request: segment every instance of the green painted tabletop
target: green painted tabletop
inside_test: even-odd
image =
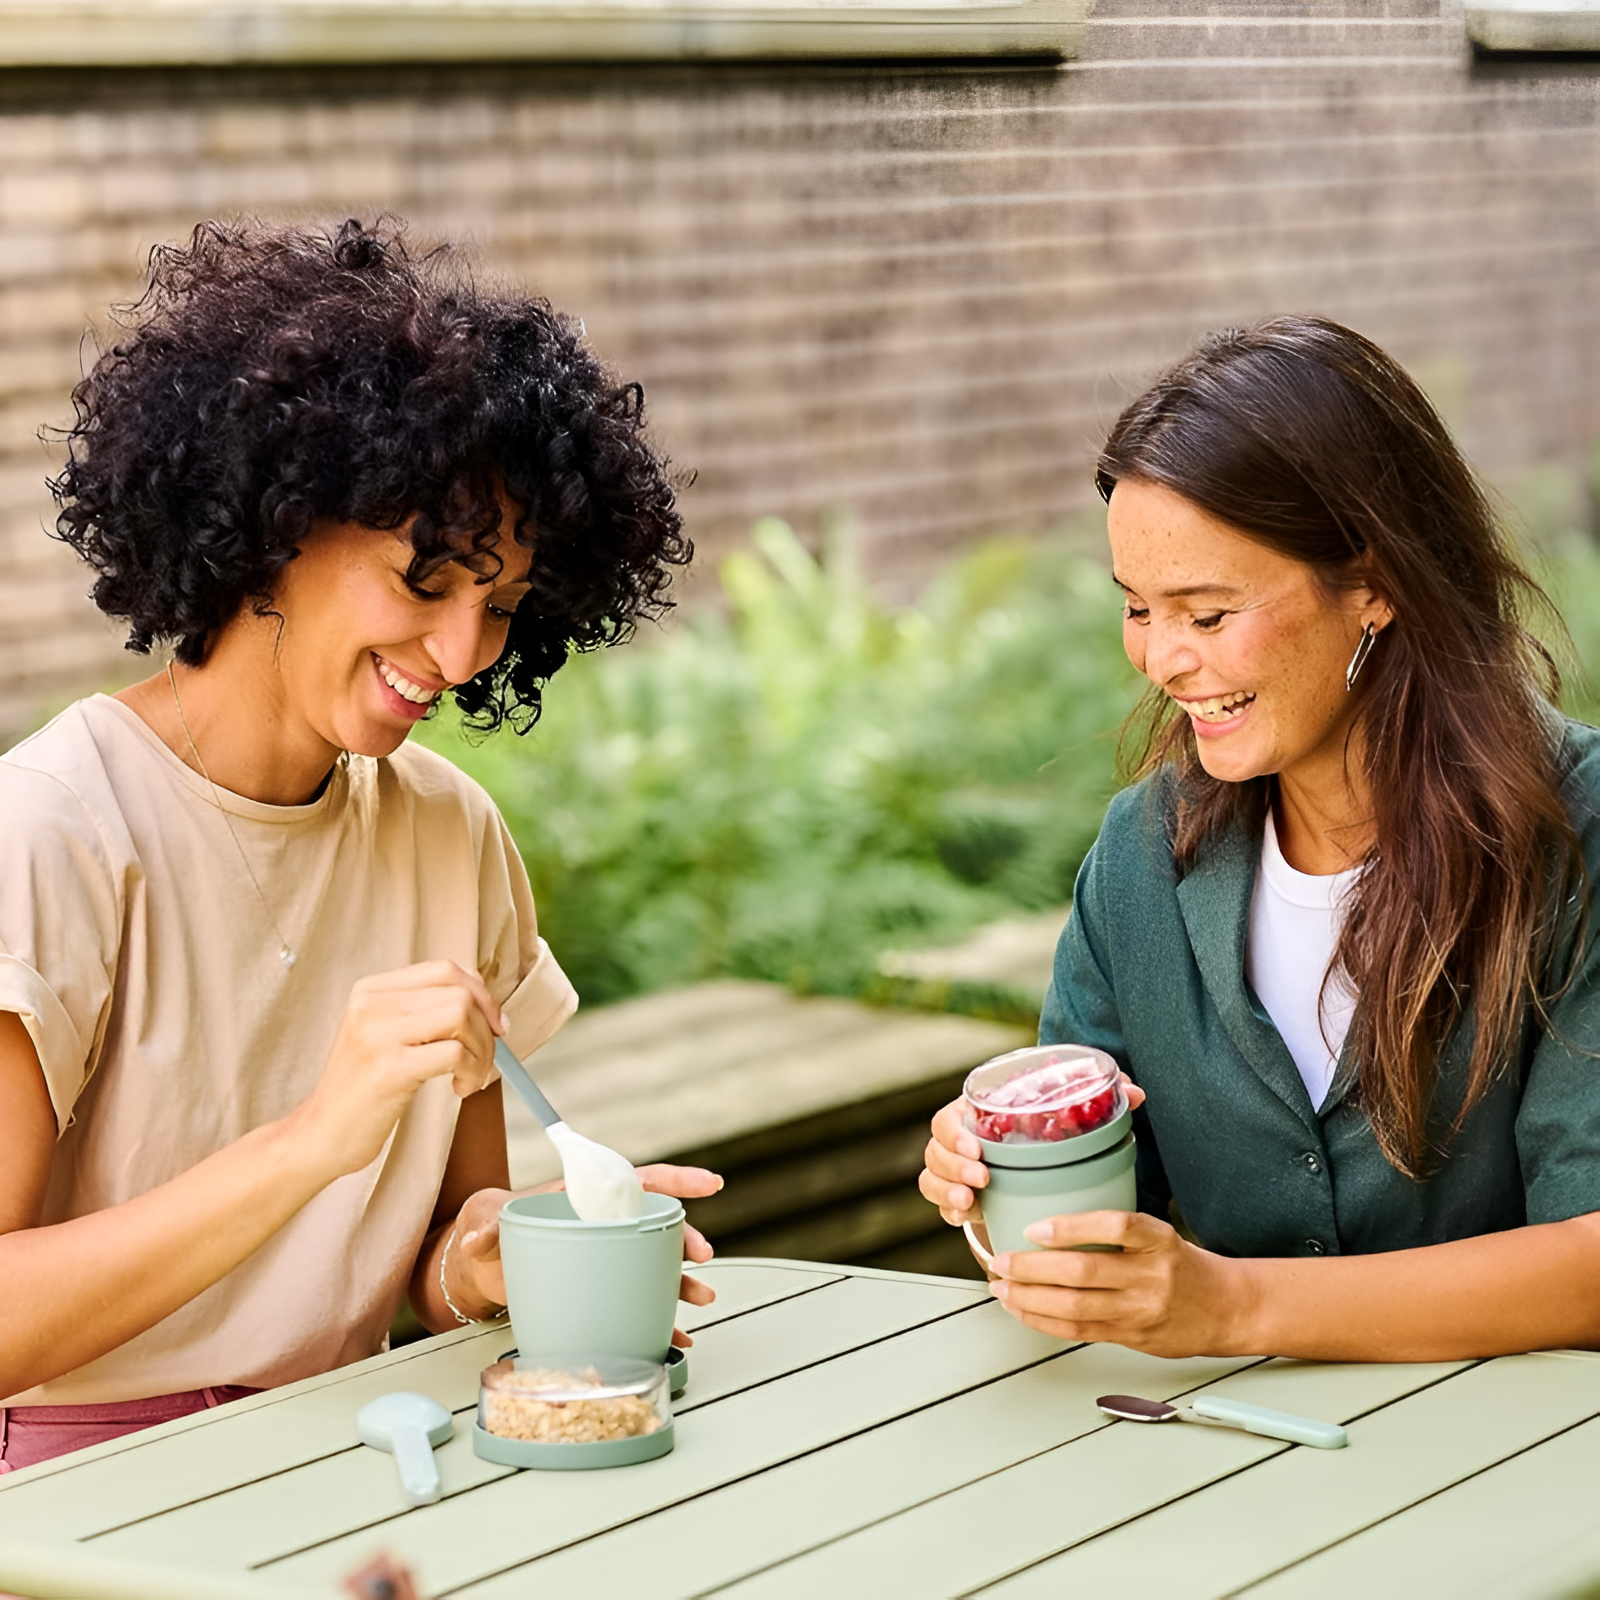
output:
[[[479,1371],[513,1343],[505,1324],[440,1336],[327,1375],[0,1478],[0,1585],[28,1594],[187,1600],[191,1596],[326,1596],[380,1548],[410,1563],[427,1597],[670,1597],[714,1594],[756,1600],[787,1596],[1223,1596],[1555,1596],[1581,1593],[1600,1570],[1600,1356],[1566,1352],[1440,1365],[1351,1365],[1144,1357],[1110,1346],[1067,1346],[1020,1327],[975,1283],[782,1261],[727,1260],[705,1269],[719,1300],[684,1317],[696,1340],[670,1457],[600,1473],[515,1472],[476,1459],[468,1436]],[[1111,1423],[1093,1405],[1107,1391],[1168,1398],[1204,1390],[1347,1425],[1350,1448],[1323,1452],[1214,1428]],[[407,1509],[390,1459],[357,1443],[354,1414],[364,1401],[396,1387],[432,1394],[457,1414],[457,1436],[438,1451],[444,1498],[435,1506]]]

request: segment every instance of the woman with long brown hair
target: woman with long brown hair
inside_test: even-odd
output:
[[[1080,876],[1041,1023],[1041,1041],[1091,1044],[1116,1056],[1130,1079],[1139,1137],[1140,1211],[1054,1218],[1028,1231],[1042,1249],[994,1257],[994,1293],[1023,1321],[1064,1338],[1112,1341],[1164,1355],[1228,1353],[1367,1360],[1444,1359],[1600,1343],[1600,1002],[1589,888],[1600,871],[1600,732],[1559,717],[1555,667],[1524,621],[1544,600],[1498,527],[1490,504],[1426,398],[1395,362],[1363,337],[1323,319],[1285,317],[1211,336],[1121,414],[1098,463],[1128,655],[1151,683],[1136,783],[1115,800]],[[921,1189],[953,1224],[968,1221],[988,1175],[956,1103],[936,1118]]]

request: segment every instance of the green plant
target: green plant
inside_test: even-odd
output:
[[[766,518],[720,570],[727,611],[700,611],[631,649],[574,659],[551,685],[545,718],[529,738],[474,742],[449,720],[430,726],[424,737],[483,782],[499,803],[529,866],[545,932],[590,1002],[722,974],[775,979],[806,989],[857,993],[884,946],[954,937],[1005,909],[1063,902],[1114,786],[1115,734],[1137,691],[1121,649],[1118,602],[1105,569],[1080,555],[1092,530],[1071,527],[1053,540],[993,540],[950,565],[915,604],[894,610],[876,599],[856,569],[849,523],[835,518],[814,558],[782,522]]]
[[[1121,651],[1118,601],[1105,568],[1080,553],[1099,544],[1095,517],[1040,541],[993,539],[950,564],[911,606],[887,607],[859,575],[849,523],[835,518],[813,557],[783,522],[765,518],[720,570],[725,610],[701,610],[628,649],[574,658],[551,685],[546,715],[531,736],[474,742],[448,719],[428,726],[423,736],[484,783],[504,811],[530,870],[544,931],[589,1003],[720,975],[742,975],[882,1001],[1008,1015],[1004,996],[933,991],[876,974],[882,949],[956,938],[994,915],[1063,903],[1113,790],[1116,735],[1139,686]],[[1571,646],[1547,629],[1564,661],[1571,714],[1600,721],[1600,549],[1587,522],[1593,500],[1581,476],[1550,468],[1515,486],[1509,497],[1540,574],[1569,623]]]
[[[1551,463],[1531,470],[1509,486],[1504,496],[1508,520],[1529,553],[1535,573],[1560,614],[1564,630],[1547,617],[1533,619],[1562,669],[1564,684],[1563,704],[1569,715],[1600,725],[1600,541],[1600,444],[1596,444],[1585,472]]]

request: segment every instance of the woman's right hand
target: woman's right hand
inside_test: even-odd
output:
[[[959,1097],[938,1111],[931,1124],[932,1135],[925,1149],[925,1168],[918,1181],[921,1194],[938,1208],[945,1222],[957,1227],[978,1220],[976,1191],[988,1183],[989,1173],[981,1158],[982,1151],[977,1137],[965,1125],[966,1100]],[[1138,1108],[1146,1098],[1143,1090],[1124,1072],[1119,1078],[1130,1108]]]
[[[423,1082],[447,1077],[464,1097],[486,1086],[503,1015],[479,977],[442,960],[364,979],[355,985],[320,1079],[308,1098],[288,1117],[259,1125],[187,1170],[119,1204],[53,1224],[38,1221],[56,1132],[46,1081],[32,1038],[15,1013],[0,1013],[0,1323],[0,1395],[17,1393],[94,1361],[187,1305],[254,1253],[330,1181],[371,1164]]]
[[[444,959],[363,978],[354,984],[335,1040],[315,1091],[292,1116],[297,1142],[308,1141],[337,1176],[360,1170],[376,1159],[389,1135],[425,1081],[450,1076],[456,1095],[464,1099],[491,1082],[495,1039],[506,1030],[505,1016],[480,976]]]
[[[525,1190],[485,1189],[474,1194],[465,1202],[453,1225],[456,1247],[449,1258],[453,1269],[460,1276],[465,1293],[476,1306],[505,1306],[506,1292],[500,1248],[499,1221],[502,1205],[521,1194],[544,1193],[565,1187],[560,1179]],[[704,1169],[656,1163],[635,1169],[644,1191],[685,1199],[708,1197],[720,1191],[725,1183],[721,1176]],[[706,1238],[690,1224],[684,1224],[684,1259],[693,1265],[711,1262],[714,1252]],[[709,1305],[717,1298],[711,1286],[685,1273],[680,1281],[680,1299],[693,1306]],[[687,1334],[675,1328],[672,1343],[686,1348],[694,1343]]]
[[[975,1219],[976,1191],[988,1183],[988,1170],[981,1160],[981,1148],[977,1137],[965,1127],[963,1119],[967,1107],[965,1099],[959,1097],[939,1110],[932,1122],[932,1135],[925,1149],[925,1167],[919,1179],[919,1191],[938,1208],[945,1222],[958,1227]]]

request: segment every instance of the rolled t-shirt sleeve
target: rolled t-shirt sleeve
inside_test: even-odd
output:
[[[94,1065],[112,998],[123,915],[123,887],[98,828],[77,796],[57,778],[8,762],[0,762],[0,983],[0,1009],[20,1014],[38,1053],[60,1131],[65,1129]]]
[[[524,865],[503,821],[496,813],[485,833],[480,861],[480,973],[507,1015],[507,1042],[519,1059],[525,1060],[547,1041],[578,1008],[578,994],[538,932],[535,905]]]

